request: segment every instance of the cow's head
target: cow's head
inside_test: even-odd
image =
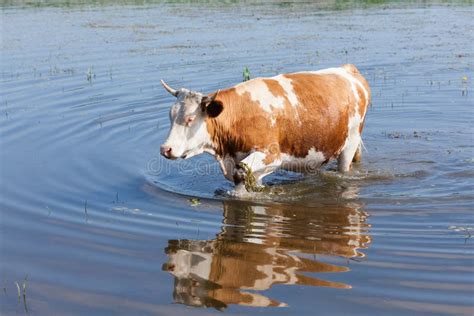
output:
[[[188,158],[199,154],[212,147],[211,139],[207,129],[206,117],[216,117],[222,110],[222,102],[214,101],[219,91],[210,96],[183,88],[176,90],[167,85],[163,80],[161,82],[165,89],[177,99],[175,104],[171,108],[169,114],[171,125],[167,140],[161,147],[160,151],[163,156],[169,159]]]

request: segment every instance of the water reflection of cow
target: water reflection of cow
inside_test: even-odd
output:
[[[224,226],[214,240],[170,240],[165,252],[170,258],[163,266],[163,270],[170,272],[175,277],[174,300],[178,303],[194,306],[206,306],[221,309],[230,304],[237,304],[251,306],[282,306],[286,305],[258,293],[248,291],[263,291],[269,289],[273,284],[323,286],[337,288],[351,288],[346,284],[324,280],[303,273],[347,272],[349,268],[328,263],[329,259],[360,257],[364,255],[357,249],[365,248],[371,239],[367,234],[366,213],[354,207],[344,206],[322,208],[274,205],[270,206],[258,206],[233,202],[224,202]]]

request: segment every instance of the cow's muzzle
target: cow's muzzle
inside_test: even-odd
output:
[[[160,154],[166,158],[169,159],[173,159],[174,157],[172,155],[172,148],[168,146],[162,145],[160,148]]]

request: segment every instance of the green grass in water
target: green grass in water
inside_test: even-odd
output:
[[[247,66],[246,66],[243,71],[243,82],[250,80],[250,72]]]
[[[264,190],[264,186],[258,185],[254,175],[250,167],[245,163],[242,162],[238,165],[242,168],[243,168],[246,174],[244,178],[244,183],[245,187],[248,192],[261,192]]]

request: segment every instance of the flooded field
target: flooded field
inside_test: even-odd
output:
[[[323,4],[276,2],[243,4],[212,2],[205,4],[194,3],[102,2],[91,5],[55,2],[49,5],[4,2],[1,8],[0,85],[0,315],[223,315],[249,314],[270,315],[474,315],[474,189],[473,94],[474,29],[473,6],[469,2],[421,4],[328,2]],[[242,70],[247,66],[252,77],[338,66],[344,63],[355,63],[367,78],[373,90],[373,104],[368,113],[363,137],[366,149],[362,163],[347,175],[338,175],[332,163],[313,177],[281,172],[268,178],[266,191],[248,200],[231,199],[226,192],[232,189],[211,157],[201,156],[184,161],[165,161],[158,154],[169,128],[168,110],[174,99],[159,84],[161,77],[173,86],[210,92],[242,82]]]

